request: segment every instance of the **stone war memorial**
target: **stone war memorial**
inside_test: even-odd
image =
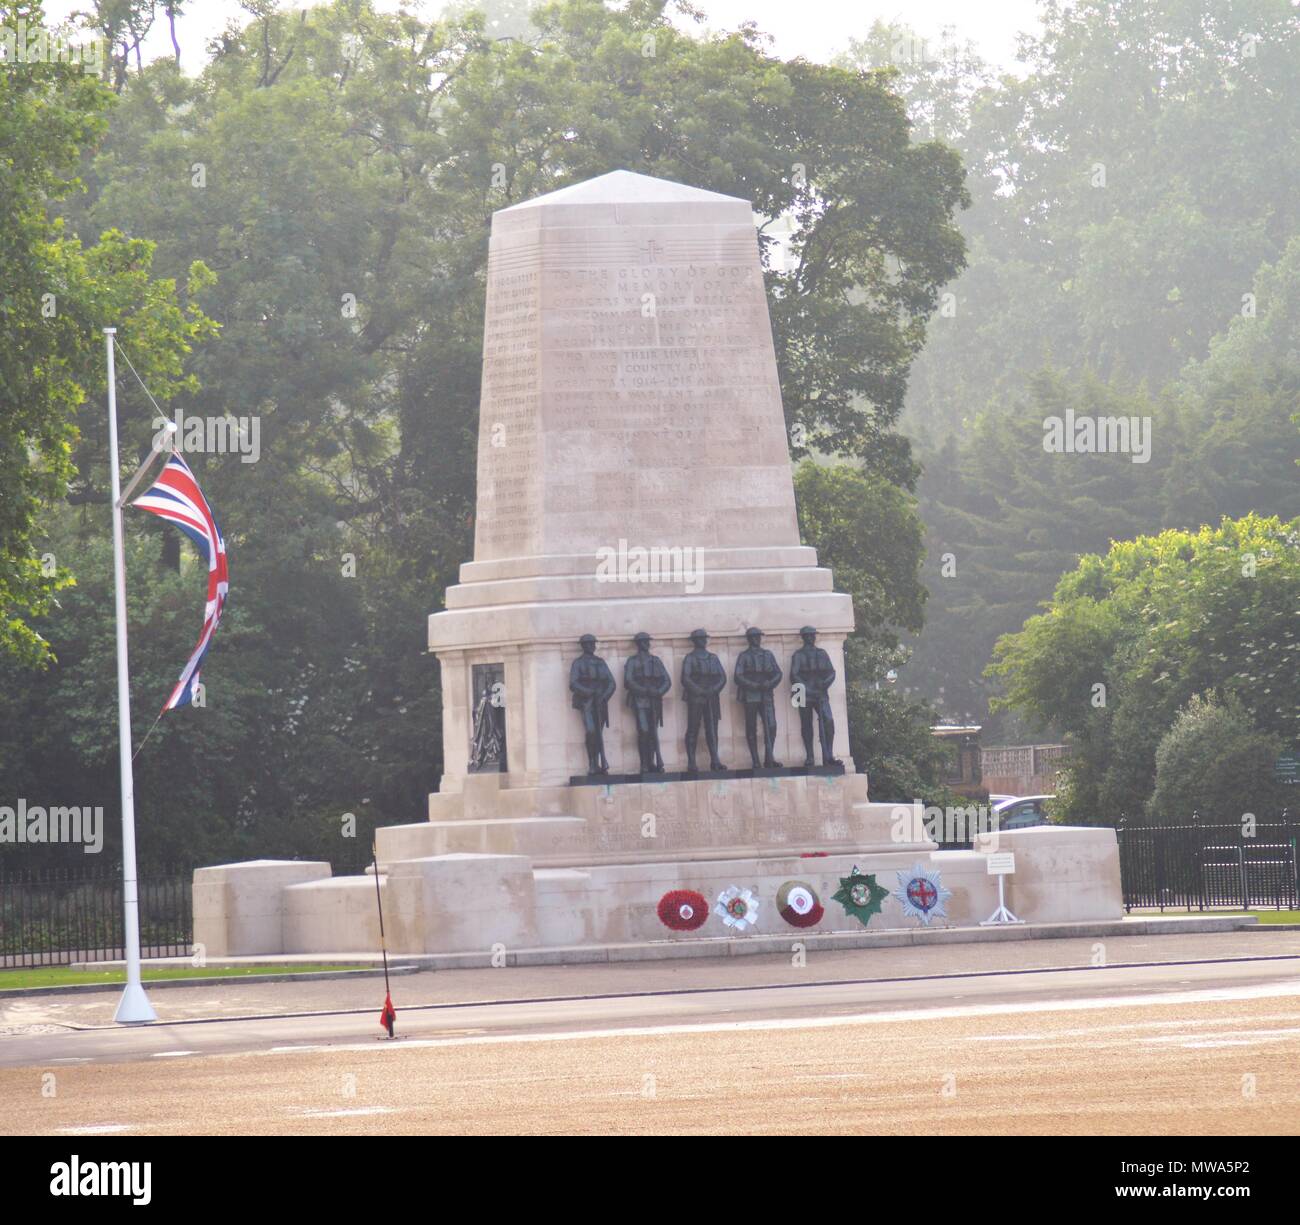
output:
[[[947,926],[981,929],[1005,889],[1006,912],[1028,923],[1111,920],[1123,914],[1113,829],[1045,827],[1006,833],[974,850],[941,851],[928,839],[919,804],[888,795],[874,802],[850,755],[843,646],[853,627],[852,602],[799,537],[791,468],[753,210],[747,201],[621,170],[496,212],[490,238],[478,448],[475,553],[428,622],[428,641],[441,666],[444,773],[425,820],[377,830],[379,882],[389,951],[410,954],[574,949],[696,941]],[[380,944],[373,877],[332,877],[328,863],[260,861],[199,869],[194,878],[195,941],[213,955],[376,951]],[[989,852],[1014,852],[1014,875],[994,876]]]

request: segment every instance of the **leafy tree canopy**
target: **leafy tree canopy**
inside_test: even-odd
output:
[[[56,592],[74,580],[56,555],[36,551],[40,508],[63,496],[76,474],[74,452],[82,434],[106,434],[102,400],[86,402],[104,391],[104,326],[117,326],[119,342],[162,395],[194,385],[182,363],[194,344],[212,333],[212,325],[200,310],[178,298],[175,279],[152,277],[153,245],[110,228],[92,246],[83,246],[51,212],[78,187],[77,160],[103,135],[111,94],[78,61],[16,61],[0,68],[0,652],[34,666],[49,663],[49,645],[31,621],[52,608]],[[36,27],[44,20],[40,6],[0,0],[0,29],[17,30],[20,17]],[[180,271],[191,294],[207,281],[201,263]]]
[[[1265,821],[1279,812],[1287,800],[1286,787],[1275,777],[1275,765],[1284,743],[1281,738],[1259,731],[1238,700],[1222,702],[1212,695],[1193,697],[1158,743],[1155,756],[1155,786],[1148,808],[1148,820],[1168,824],[1186,823],[1193,815],[1212,822],[1240,824],[1247,813]]]
[[[1300,603],[1300,521],[1250,515],[1193,532],[1174,530],[1113,544],[1105,555],[1090,554],[1060,580],[1045,612],[1028,620],[1020,631],[999,638],[989,672],[1005,683],[1005,696],[995,702],[1062,726],[1077,744],[1062,810],[1067,821],[1111,822],[1120,815],[1142,813],[1155,787],[1157,744],[1192,698],[1214,691],[1242,708],[1256,730],[1289,745],[1300,741],[1300,712],[1294,700],[1300,689],[1300,632],[1294,612]]]
[[[963,246],[953,218],[966,199],[958,156],[937,142],[916,140],[888,74],[777,60],[754,28],[714,36],[677,28],[665,0],[636,0],[615,9],[593,0],[539,5],[525,29],[519,4],[455,8],[433,23],[352,0],[288,12],[258,2],[215,43],[200,74],[185,77],[172,59],[133,66],[134,32],[150,14],[138,4],[114,55],[107,129],[79,163],[87,191],[61,205],[68,231],[119,230],[127,243],[151,244],[158,272],[188,284],[221,333],[189,354],[184,374],[132,358],[172,413],[258,422],[261,452],[190,455],[228,538],[232,586],[228,616],[205,667],[209,706],[163,720],[137,763],[139,823],[167,825],[175,792],[149,785],[150,757],[192,763],[194,823],[204,840],[355,861],[366,822],[415,819],[441,773],[438,670],[424,649],[425,619],[470,553],[488,227],[494,210],[619,166],[747,198],[759,212],[782,390],[796,451],[849,458],[866,484],[852,495],[863,514],[886,514],[892,537],[866,523],[837,533],[885,553],[850,559],[861,577],[864,634],[888,638],[887,625],[920,625],[914,562],[920,536],[907,490],[917,470],[897,425],[907,376],[941,285],[961,267]],[[111,659],[86,643],[94,605],[83,602],[39,621],[70,670],[20,684],[0,744],[18,743],[18,710],[45,723],[27,767],[82,795],[113,796],[112,704],[81,704],[77,761],[57,749],[65,717],[42,697],[51,683],[98,694],[111,684]],[[141,678],[167,676],[193,623],[175,582],[197,585],[172,532],[132,515],[127,526],[170,576],[138,583],[130,614],[133,663]],[[74,510],[47,514],[43,528],[89,585],[105,577],[94,510],[105,496],[104,438],[90,415],[71,448]],[[125,454],[143,453],[158,425],[154,406],[126,379],[119,390]],[[361,819],[357,843],[339,840],[348,813]],[[212,736],[229,748],[219,760],[198,750]],[[197,834],[165,839],[177,855]],[[196,259],[216,275],[189,280]]]

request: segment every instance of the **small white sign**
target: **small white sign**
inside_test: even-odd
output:
[[[1015,873],[1015,859],[1013,851],[988,854],[986,861],[986,870],[988,875],[1006,875]]]

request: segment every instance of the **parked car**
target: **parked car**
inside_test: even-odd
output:
[[[1048,801],[1055,799],[1055,795],[1040,795],[1010,799],[994,805],[994,811],[998,829],[1003,831],[1026,828],[1049,824],[1046,809]]]

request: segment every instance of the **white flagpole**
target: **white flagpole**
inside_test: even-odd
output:
[[[134,812],[134,803],[128,663],[123,531],[118,454],[114,349],[115,328],[107,327],[103,329],[106,344],[109,426],[110,495],[112,516],[114,563],[117,676],[119,716],[125,957],[127,969],[127,982],[114,1019],[120,1023],[138,1023],[156,1020],[156,1015],[142,987]]]

